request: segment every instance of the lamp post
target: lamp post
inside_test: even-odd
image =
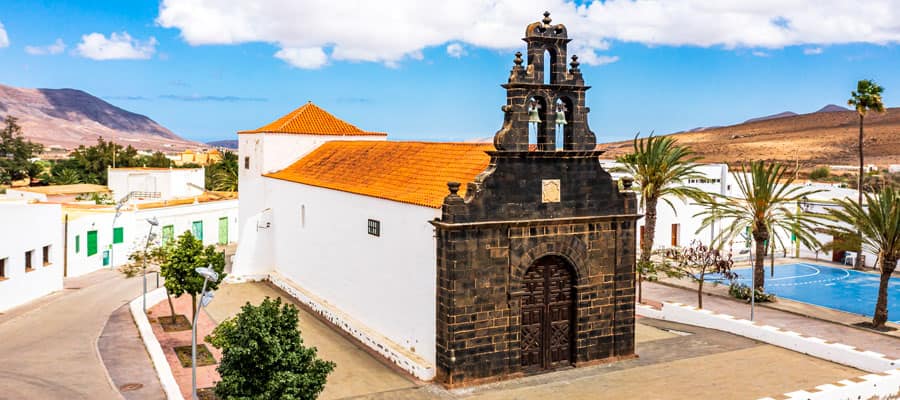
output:
[[[199,317],[200,308],[207,306],[213,300],[213,292],[205,290],[209,281],[218,282],[218,274],[212,268],[212,264],[208,267],[199,267],[194,270],[204,278],[204,282],[200,300],[194,314],[194,320],[192,324],[192,360],[191,364],[192,368],[192,400],[198,400],[197,392],[196,371],[196,348],[197,324]]]
[[[151,241],[153,227],[158,226],[159,223],[156,217],[145,220],[150,224],[144,250],[144,256],[142,270],[143,268],[143,292],[142,296],[143,308],[145,315],[147,311],[146,303],[147,283],[146,277],[147,263],[147,250]]]

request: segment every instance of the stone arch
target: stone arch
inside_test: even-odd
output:
[[[520,292],[522,288],[522,279],[527,271],[535,261],[545,256],[555,255],[565,259],[573,268],[576,275],[576,281],[578,285],[584,284],[589,276],[588,257],[588,247],[582,240],[575,236],[570,237],[544,241],[524,252],[516,264],[511,267],[511,281],[514,282],[512,289],[513,292]]]

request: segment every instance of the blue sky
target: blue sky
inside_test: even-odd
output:
[[[8,40],[0,40],[0,83],[19,87],[80,88],[123,108],[146,115],[187,138],[203,141],[236,138],[235,131],[261,126],[309,100],[364,129],[388,132],[393,139],[456,140],[490,137],[500,127],[505,94],[499,85],[505,81],[526,22],[539,20],[545,7],[554,12],[554,23],[567,23],[573,46],[586,61],[581,68],[591,89],[588,93],[591,127],[601,141],[628,139],[637,131],[667,133],[701,126],[724,125],[782,111],[811,112],[828,103],[843,105],[858,79],[872,78],[885,87],[886,104],[899,105],[892,93],[900,84],[895,68],[900,62],[896,44],[900,36],[900,10],[885,1],[886,10],[874,7],[882,19],[818,1],[822,14],[804,18],[806,8],[761,9],[705,10],[688,0],[671,0],[689,6],[648,12],[646,2],[616,1],[597,4],[559,0],[511,2],[504,8],[488,1],[479,14],[497,14],[481,26],[472,21],[472,8],[432,10],[433,22],[416,14],[421,7],[392,4],[392,15],[373,16],[366,9],[352,16],[359,3],[330,14],[335,5],[317,0],[296,6],[281,0],[261,1],[268,14],[240,7],[248,2],[167,0],[160,1],[44,1],[4,0],[0,5],[0,22]],[[703,23],[722,19],[716,12],[747,13],[738,23]],[[828,19],[859,21],[866,29],[828,27]],[[380,32],[383,23],[392,24],[397,20],[397,32]],[[222,9],[235,15],[220,16]],[[645,29],[631,29],[642,22]]]

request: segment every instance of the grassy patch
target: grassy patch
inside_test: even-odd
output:
[[[197,344],[197,366],[199,367],[217,364],[216,360],[208,349],[205,344]],[[173,347],[179,361],[184,368],[191,368],[191,345],[183,346]]]

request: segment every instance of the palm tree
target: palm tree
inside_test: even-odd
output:
[[[780,163],[768,163],[757,161],[751,161],[748,169],[742,163],[740,173],[733,175],[742,194],[742,198],[731,198],[716,193],[707,200],[700,202],[707,208],[694,216],[702,216],[700,231],[723,219],[728,221],[716,236],[713,244],[714,248],[720,248],[745,232],[750,232],[755,245],[754,272],[754,288],[762,290],[764,286],[764,262],[767,240],[777,240],[783,247],[782,238],[776,231],[794,232],[797,239],[806,246],[812,248],[819,245],[813,231],[813,226],[817,224],[821,216],[803,210],[797,211],[797,203],[822,190],[811,190],[802,186],[792,185],[796,175]]]
[[[859,158],[858,195],[858,205],[862,208],[864,175],[864,118],[868,111],[884,112],[885,110],[881,95],[883,91],[883,87],[879,86],[872,80],[859,80],[856,91],[851,92],[851,97],[848,101],[848,105],[854,107],[858,114],[859,118],[859,133],[858,144]],[[861,257],[856,257],[856,268],[861,267]]]
[[[688,147],[676,145],[676,140],[670,137],[656,137],[652,134],[645,140],[640,140],[636,136],[633,143],[633,152],[616,158],[623,165],[615,171],[629,173],[633,178],[640,191],[640,206],[645,211],[645,228],[641,240],[641,255],[637,266],[638,278],[638,302],[641,301],[641,284],[643,277],[643,271],[652,269],[651,256],[656,225],[657,211],[657,204],[660,199],[667,203],[675,212],[675,208],[668,197],[687,198],[698,200],[708,196],[705,192],[697,188],[683,185],[686,180],[704,177],[696,170],[698,158]]]
[[[875,195],[865,194],[865,202],[868,206],[864,207],[857,203],[844,199],[836,200],[841,207],[828,210],[832,217],[844,225],[830,227],[837,232],[847,234],[861,233],[862,248],[879,255],[881,275],[878,296],[872,322],[874,328],[882,327],[887,320],[888,315],[887,304],[887,291],[890,278],[896,267],[897,261],[900,257],[900,193],[888,185]]]

